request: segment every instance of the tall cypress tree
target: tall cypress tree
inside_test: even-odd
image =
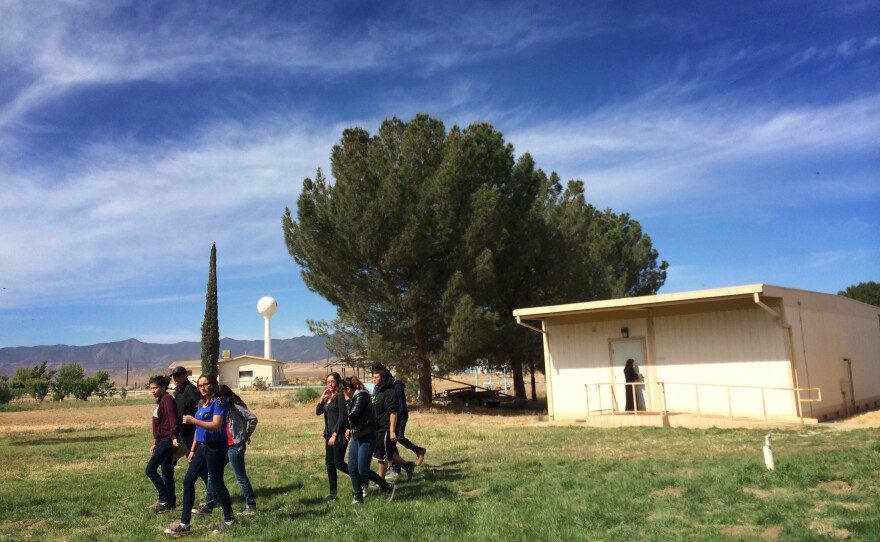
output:
[[[216,377],[219,372],[218,363],[220,346],[218,312],[216,265],[216,244],[213,244],[211,250],[206,298],[205,314],[202,326],[201,351],[202,370],[203,374],[212,374]]]

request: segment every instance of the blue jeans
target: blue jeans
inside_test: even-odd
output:
[[[224,442],[207,444],[199,443],[184,479],[183,498],[181,518],[181,523],[190,523],[195,494],[195,481],[206,473],[213,480],[217,481],[212,485],[218,496],[224,515],[224,520],[229,521],[234,519],[232,511],[229,493],[223,480],[223,473],[227,459],[226,459],[228,445]]]
[[[168,507],[172,507],[176,506],[175,486],[172,457],[174,449],[171,438],[164,438],[159,441],[154,450],[150,458],[146,467],[145,472],[157,490],[158,494],[158,502],[165,503]],[[162,476],[160,477],[158,473],[158,469],[161,464]]]
[[[361,438],[352,436],[349,446],[349,453],[348,468],[354,491],[354,498],[358,500],[363,500],[362,486],[372,481],[384,490],[390,485],[374,471],[370,470],[370,466],[376,441],[376,433],[372,433]]]
[[[245,463],[246,442],[237,445],[229,446],[225,462],[232,465],[232,469],[236,479],[242,490],[246,504],[249,508],[256,508],[255,496],[248,476],[246,472]],[[208,477],[206,500],[205,503],[207,507],[213,508],[216,497],[211,478],[210,473]]]

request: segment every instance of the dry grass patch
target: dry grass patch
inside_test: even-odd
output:
[[[813,530],[822,535],[844,540],[852,537],[851,532],[846,529],[843,529],[834,527],[831,520],[827,518],[813,518],[809,525],[810,529]]]
[[[762,539],[767,540],[777,540],[782,530],[781,526],[773,526],[764,530],[760,535]]]
[[[826,491],[835,495],[847,495],[853,493],[853,488],[848,483],[841,481],[833,481],[822,483],[816,486],[816,489]]]
[[[747,488],[743,488],[743,492],[757,497],[761,499],[765,499],[776,496],[777,497],[784,497],[788,495],[788,491],[784,488],[774,488],[771,490],[765,490],[758,488],[753,488],[749,487]]]
[[[471,497],[476,497],[481,495],[487,491],[485,488],[478,488],[468,491],[460,491],[459,494],[464,496]]]
[[[11,529],[19,529],[28,528],[48,526],[48,522],[45,520],[36,521],[30,520],[21,520],[2,524],[0,524],[0,531]]]
[[[650,496],[660,498],[671,497],[681,497],[685,492],[684,488],[670,486],[661,490],[654,491]]]

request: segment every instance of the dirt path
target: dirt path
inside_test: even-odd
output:
[[[121,405],[115,406],[90,407],[62,409],[56,408],[19,412],[0,412],[0,434],[50,432],[62,429],[79,430],[88,429],[147,428],[154,405],[150,404]],[[426,410],[410,410],[410,423],[414,426],[425,425],[461,425],[477,427],[487,424],[507,426],[518,426],[538,424],[546,421],[546,416],[505,410],[457,411],[436,409]],[[269,408],[263,407],[262,403],[267,400],[261,397],[246,397],[247,401],[260,418],[260,423],[271,425],[277,424],[296,425],[320,424],[312,404],[289,407]],[[871,425],[880,424],[880,411],[872,411],[838,422],[854,428],[860,425]]]

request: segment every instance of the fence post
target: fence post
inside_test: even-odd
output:
[[[765,424],[769,424],[767,413],[765,394],[766,389],[762,387],[761,389],[762,399],[762,406],[765,422]]]
[[[729,412],[729,419],[733,419],[732,401],[731,398],[731,387],[726,385],[727,389],[728,408]]]

